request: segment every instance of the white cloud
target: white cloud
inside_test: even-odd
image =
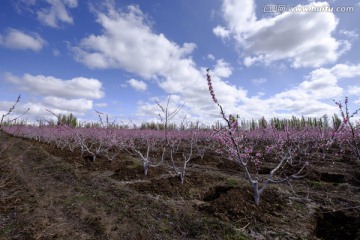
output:
[[[14,114],[22,114],[27,108],[31,108],[24,118],[33,120],[40,119],[48,119],[54,117],[45,109],[49,109],[56,114],[66,114],[73,113],[77,116],[81,116],[93,108],[93,99],[99,99],[103,97],[104,93],[102,90],[102,83],[98,80],[90,78],[79,77],[68,80],[64,80],[49,76],[24,74],[23,76],[19,77],[9,73],[5,73],[3,78],[7,81],[17,86],[21,90],[31,94],[31,98],[27,98],[25,102],[21,100],[15,109]],[[0,101],[0,110],[4,110],[10,104],[3,105]]]
[[[67,114],[72,113],[76,116],[81,116],[85,114],[85,111],[89,109],[80,102],[78,102],[79,108],[72,107],[67,109],[63,106],[67,105],[65,100],[65,105],[60,106],[60,108],[53,107],[54,105],[43,102],[29,101],[25,102],[21,101],[20,102],[14,110],[11,115],[9,115],[7,119],[12,119],[19,116],[24,114],[26,112],[27,113],[21,118],[28,121],[36,123],[36,120],[52,120],[50,119],[56,120],[54,116],[49,112],[45,109],[49,109],[52,113],[56,114]],[[7,113],[8,109],[13,105],[13,102],[0,101],[0,115]],[[25,111],[29,109],[28,113]]]
[[[330,68],[320,68],[313,71],[297,86],[289,90],[277,94],[265,100],[256,100],[263,108],[265,110],[276,112],[285,110],[294,114],[320,117],[325,114],[338,113],[338,107],[333,104],[327,104],[321,101],[335,99],[344,96],[344,89],[338,85],[339,80],[346,78],[351,78],[360,76],[360,65],[354,65],[338,64]],[[358,87],[348,86],[348,93],[351,95],[358,95],[360,98],[360,88]],[[253,104],[250,106],[258,106]]]
[[[16,0],[18,1],[13,1],[14,6],[17,13],[20,14],[25,11],[33,13],[32,7],[35,5],[37,0]]]
[[[70,80],[64,80],[49,76],[24,74],[22,77],[15,76],[10,73],[5,73],[5,79],[9,82],[18,85],[20,89],[39,95],[44,96],[49,96],[63,98],[79,98],[98,99],[103,97],[104,93],[102,90],[102,84],[98,79],[80,77],[74,78]]]
[[[4,114],[8,113],[9,109],[14,105],[14,102],[6,101],[0,101],[0,116],[4,115]]]
[[[342,30],[339,31],[340,34],[344,35],[349,38],[353,40],[357,39],[359,35],[356,31],[350,31],[342,29]]]
[[[348,93],[351,95],[356,95],[360,96],[360,87],[358,86],[348,86]]]
[[[146,20],[146,18],[138,6],[129,6],[126,12],[117,11],[110,6],[107,13],[97,13],[97,21],[103,28],[103,35],[91,35],[81,40],[80,44],[73,48],[76,60],[83,63],[91,68],[117,68],[136,73],[145,78],[150,78],[167,68],[168,64],[174,61],[174,59],[179,60],[191,53],[196,45],[192,43],[184,43],[183,46],[179,46],[175,43],[170,41],[162,34],[154,34]]]
[[[14,4],[16,11],[20,14],[25,11],[37,16],[36,17],[44,25],[52,27],[57,28],[61,27],[63,23],[68,24],[74,24],[73,18],[69,12],[69,9],[78,7],[78,0],[17,0]]]
[[[175,95],[174,104],[185,103],[184,110],[194,119],[210,120],[211,123],[216,119],[220,119],[219,109],[211,100],[206,80],[206,71],[197,67],[190,55],[195,45],[190,43],[180,46],[176,43],[170,41],[162,34],[158,34],[153,31],[145,16],[137,6],[129,6],[127,12],[116,10],[111,6],[106,13],[97,12],[98,23],[103,27],[101,35],[91,35],[83,39],[78,46],[72,46],[77,60],[92,68],[116,68],[125,70],[144,78],[154,80],[165,93]],[[339,73],[335,74],[340,67],[338,66],[333,69],[319,69],[310,73],[302,83],[290,90],[281,92],[266,99],[261,99],[257,96],[249,98],[246,90],[227,83],[221,79],[232,74],[231,65],[221,58],[212,66],[211,75],[216,96],[226,112],[226,114],[235,113],[246,119],[257,118],[263,116],[291,117],[290,114],[320,117],[326,113],[336,112],[336,106],[322,102],[343,94],[343,89],[338,86]],[[151,103],[142,101],[138,103],[137,116],[150,116],[154,118],[159,111],[158,106],[150,99]],[[244,29],[249,32],[252,29],[241,25],[234,25],[232,29]],[[267,55],[256,56],[263,62],[270,61]],[[234,14],[234,19],[238,16]],[[253,8],[249,7],[249,11]]]
[[[267,79],[263,78],[255,78],[257,79],[252,79],[251,82],[256,85],[259,85],[264,83],[267,82]]]
[[[39,51],[46,45],[46,41],[42,38],[36,33],[25,33],[19,30],[15,29],[9,29],[5,35],[3,36],[0,35],[0,45],[4,46],[4,47],[12,49],[27,50]]]
[[[224,27],[218,26],[213,29],[213,33],[217,36],[223,39],[229,38],[230,35],[230,31],[225,29]]]
[[[64,5],[65,3],[68,7],[72,8],[76,8],[78,5],[78,0],[64,0]]]
[[[313,71],[307,76],[307,80],[304,81],[299,85],[300,89],[311,95],[312,99],[331,99],[335,97],[341,96],[343,92],[342,88],[338,86],[338,80],[336,76],[332,73],[331,69],[320,68]]]
[[[106,107],[109,105],[106,103],[96,103],[95,106],[100,107]]]
[[[360,75],[360,64],[351,66],[344,64],[336,64],[331,70],[334,75],[339,78],[350,78],[359,77]],[[347,86],[347,95],[352,95],[359,98],[355,101],[354,102],[355,104],[359,104],[360,102],[360,87],[358,86],[351,85]]]
[[[211,60],[215,60],[215,59],[214,55],[210,54],[208,54],[207,57],[207,59]]]
[[[147,90],[147,84],[145,82],[134,79],[131,79],[126,82],[134,89],[138,91],[141,91],[142,92]]]
[[[50,96],[46,96],[48,97],[44,97],[44,101],[43,103],[47,106],[58,109],[63,110],[65,110],[69,112],[85,112],[92,109],[93,105],[93,101],[92,100],[82,99],[68,99]]]
[[[360,64],[351,66],[346,64],[338,64],[331,68],[331,72],[336,76],[340,78],[350,78],[358,76],[360,76]]]
[[[244,112],[248,112],[252,118],[258,118],[262,116],[269,118],[273,117],[288,118],[294,115],[298,117],[302,115],[306,117],[320,117],[326,114],[331,115],[334,113],[338,113],[338,107],[330,100],[344,97],[344,89],[339,86],[339,82],[346,78],[352,78],[360,76],[360,65],[354,65],[338,64],[330,68],[318,68],[309,73],[301,83],[290,89],[276,94],[265,99],[261,99],[257,96],[250,98],[243,98],[244,105],[240,106]],[[354,95],[359,97],[354,103],[360,102],[360,87],[354,86],[348,86],[347,94]]]
[[[57,49],[53,49],[53,51],[52,51],[54,56],[56,57],[60,56],[60,51]]]
[[[41,9],[36,11],[37,16],[38,20],[42,22],[45,25],[57,28],[58,26],[59,28],[61,23],[73,24],[74,22],[72,17],[69,13],[67,8],[73,8],[77,7],[79,1],[75,0],[46,0],[46,2],[50,5],[45,8],[41,8]]]
[[[226,27],[221,27],[217,26],[214,30],[223,28],[235,39],[240,48],[244,50],[245,57],[244,63],[247,67],[257,63],[269,64],[275,61],[282,60],[289,60],[293,68],[304,67],[319,67],[325,64],[335,62],[341,54],[350,49],[351,45],[348,41],[335,39],[332,35],[338,24],[338,20],[334,14],[330,12],[285,12],[272,17],[264,18],[258,20],[255,13],[255,4],[253,0],[238,1],[236,0],[223,0],[222,11],[223,17],[226,22]],[[328,2],[311,2],[306,6],[328,6]],[[222,34],[216,34],[218,37]]]
[[[216,62],[216,64],[214,70],[213,69],[214,74],[221,78],[226,78],[230,76],[231,76],[232,72],[232,67],[231,69],[230,63],[225,62],[224,59],[221,59]]]
[[[169,97],[165,97],[161,99],[156,98],[152,98],[150,103],[148,102],[140,101],[136,104],[138,104],[138,110],[136,115],[141,118],[145,116],[150,116],[153,118],[149,121],[153,121],[158,122],[162,119],[158,116],[163,116],[163,114],[162,110],[159,106],[159,105],[163,107],[165,110],[167,106],[169,112],[173,112],[177,109],[180,109],[179,110],[178,114],[170,121],[180,123],[184,118],[186,114],[186,108],[187,107],[183,106],[184,102],[181,96],[177,95],[172,95],[170,96],[170,100],[169,102]]]
[[[77,116],[81,116],[85,115],[86,111],[88,110],[87,108],[80,105],[78,109],[72,107],[69,109],[65,109],[64,105],[60,108],[57,108],[53,105],[43,102],[34,102],[30,101],[23,104],[20,104],[16,111],[20,114],[23,113],[25,109],[30,109],[28,113],[25,116],[26,119],[35,120],[49,120],[51,119],[56,120],[53,114],[51,114],[53,113],[57,115],[60,114],[64,114],[66,115],[72,113],[77,117]],[[52,113],[49,112],[46,110],[50,110]]]
[[[186,107],[190,112],[194,116],[200,115],[205,118],[210,115],[219,117],[218,110],[211,101],[207,85],[205,73],[205,69],[199,70],[190,56],[196,45],[192,43],[185,43],[180,46],[176,43],[169,40],[162,34],[153,33],[150,24],[146,21],[146,17],[137,6],[129,6],[126,12],[117,10],[110,6],[107,13],[97,12],[97,20],[103,29],[101,35],[91,35],[81,40],[80,45],[72,47],[75,54],[75,59],[83,63],[90,68],[115,68],[122,69],[140,76],[146,79],[154,79],[166,94],[178,95],[182,101],[186,103]],[[246,95],[246,91],[227,84],[221,81],[220,77],[231,76],[231,70],[230,65],[223,60],[219,60],[214,67],[215,71],[213,76],[217,94],[222,104],[232,111],[236,109],[236,103],[240,101]],[[138,107],[138,113],[145,110],[144,108]]]

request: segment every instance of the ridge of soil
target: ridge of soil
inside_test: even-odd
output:
[[[260,205],[255,207],[252,196],[252,191],[237,165],[224,159],[220,156],[207,154],[202,158],[197,158],[189,162],[184,185],[175,173],[166,163],[157,168],[150,168],[148,176],[144,176],[141,161],[124,152],[111,162],[98,157],[94,163],[80,153],[55,148],[46,144],[22,139],[17,139],[0,132],[0,150],[9,142],[11,146],[0,154],[0,239],[172,239],[360,239],[360,163],[348,155],[322,160],[317,160],[312,163],[313,170],[308,177],[286,184],[273,185],[262,194]],[[265,163],[260,172],[266,173],[268,169]]]

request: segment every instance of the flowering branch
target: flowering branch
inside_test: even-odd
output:
[[[0,131],[2,131],[2,127],[4,122],[5,117],[11,114],[14,110],[16,106],[19,102],[21,98],[21,96],[20,94],[17,98],[17,99],[13,105],[11,106],[6,114],[2,115],[0,122]],[[30,109],[29,107],[26,111],[19,116],[14,118],[10,120],[7,121],[9,122],[14,122],[18,119],[26,114]]]
[[[358,143],[359,135],[356,135],[356,130],[358,130],[358,127],[354,127],[351,122],[350,119],[356,115],[360,110],[360,108],[354,111],[351,115],[349,114],[348,103],[348,97],[346,96],[344,101],[345,105],[345,112],[344,112],[342,103],[337,101],[333,100],[335,103],[339,108],[341,114],[342,120],[342,121],[339,127],[334,129],[332,136],[332,141],[337,135],[341,138],[341,142],[345,141],[350,148],[354,155],[359,161],[360,159],[360,149],[358,145]],[[348,136],[350,132],[351,136]],[[344,152],[344,149],[342,149],[342,152]]]
[[[292,165],[292,160],[294,157],[295,151],[293,151],[292,141],[293,141],[289,132],[289,128],[285,128],[286,137],[274,138],[277,140],[265,149],[266,153],[272,152],[276,148],[276,152],[285,153],[279,156],[278,156],[281,160],[268,175],[262,186],[259,185],[259,178],[251,174],[248,163],[254,163],[257,169],[261,159],[264,155],[259,151],[255,151],[254,146],[251,145],[249,137],[236,131],[238,126],[236,118],[231,115],[227,118],[223,109],[216,97],[212,84],[211,77],[209,73],[209,69],[207,69],[207,80],[210,94],[214,103],[216,103],[220,109],[220,114],[227,124],[227,128],[219,130],[220,135],[218,139],[222,148],[220,151],[227,153],[229,160],[233,160],[241,166],[246,177],[252,187],[254,195],[255,204],[259,206],[260,200],[260,196],[270,183],[279,183],[302,177],[301,173],[308,164],[305,160],[301,169],[294,174],[286,175],[279,179],[275,179],[275,173],[286,164]]]

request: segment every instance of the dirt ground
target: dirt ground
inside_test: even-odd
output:
[[[57,149],[46,144],[18,139],[0,133],[0,149],[11,142],[10,147],[0,154],[0,239],[194,239],[360,239],[360,163],[347,155],[340,157],[330,157],[324,160],[314,160],[311,164],[313,170],[308,177],[286,184],[273,185],[263,193],[259,207],[254,205],[251,189],[237,165],[211,153],[205,155],[203,159],[198,158],[190,161],[184,185],[167,164],[157,168],[150,168],[148,176],[144,176],[141,162],[136,158],[125,153],[120,155],[112,162],[98,157],[94,163],[76,152]]]

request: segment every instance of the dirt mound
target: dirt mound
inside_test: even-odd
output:
[[[225,221],[230,221],[244,223],[248,223],[249,221],[253,221],[266,223],[272,220],[273,216],[263,213],[270,212],[275,216],[281,216],[285,210],[285,203],[284,196],[279,194],[274,190],[269,190],[264,193],[259,206],[254,205],[251,189],[247,187],[239,187],[217,186],[206,193],[203,199],[207,204],[200,207],[200,209]]]
[[[316,236],[321,239],[350,239],[348,240],[358,239],[360,240],[360,209],[349,209],[334,211],[327,209],[319,209],[317,214]]]
[[[192,199],[201,199],[201,197],[209,186],[216,182],[222,181],[224,178],[213,176],[205,173],[190,171],[185,177],[185,181],[182,185],[179,176],[165,176],[159,179],[151,179],[150,181],[131,184],[130,187],[140,192],[145,193],[156,195],[166,196],[171,198]]]

